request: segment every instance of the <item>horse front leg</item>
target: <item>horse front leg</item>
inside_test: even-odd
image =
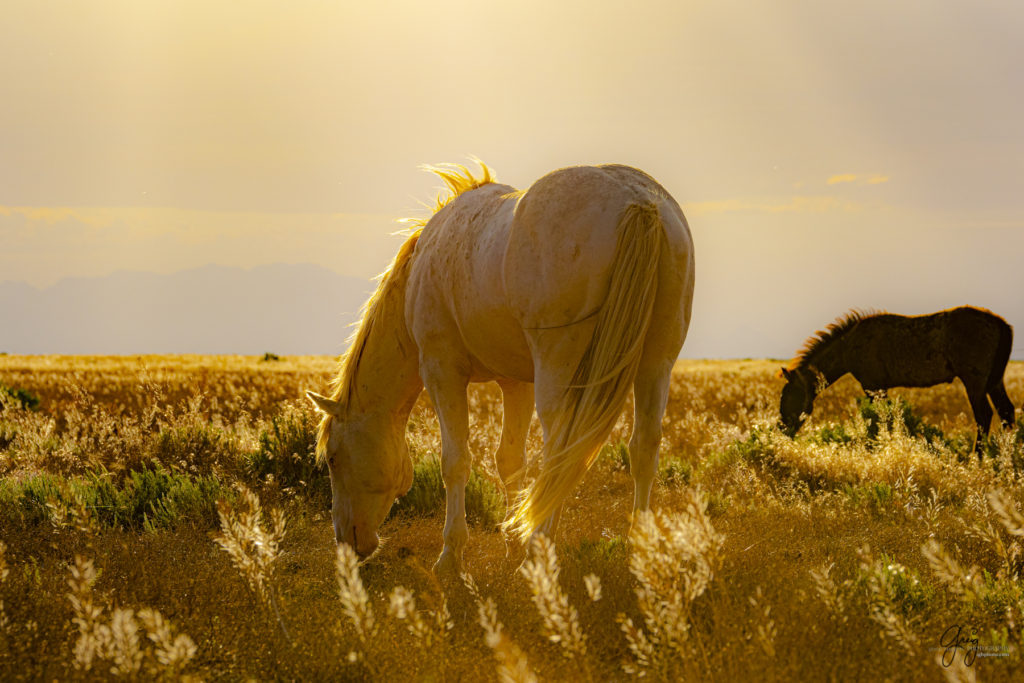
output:
[[[421,374],[438,416],[442,439],[441,472],[446,494],[446,516],[443,534],[444,546],[433,570],[439,575],[455,575],[461,571],[463,550],[468,539],[465,504],[465,489],[470,475],[471,457],[468,447],[468,408],[466,394],[468,379],[457,372],[441,367],[421,367]]]

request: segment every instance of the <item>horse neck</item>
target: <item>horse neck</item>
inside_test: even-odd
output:
[[[845,362],[844,355],[845,341],[843,337],[838,337],[816,352],[813,358],[808,361],[808,365],[819,372],[825,378],[825,386],[829,386],[851,370]]]
[[[388,423],[407,418],[423,386],[419,375],[418,351],[405,323],[404,316],[404,291],[398,301],[389,302],[383,316],[375,320],[354,373],[348,407],[349,418],[374,418]]]

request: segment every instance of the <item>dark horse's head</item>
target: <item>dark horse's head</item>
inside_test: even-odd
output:
[[[792,369],[783,368],[781,372],[786,381],[785,385],[782,390],[780,402],[780,427],[787,436],[793,437],[813,410],[813,402],[817,393],[818,373],[813,369],[807,366],[800,366]]]

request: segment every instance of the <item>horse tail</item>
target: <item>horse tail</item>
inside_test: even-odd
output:
[[[1005,320],[1000,317],[996,316],[999,337],[993,360],[993,364],[991,369],[986,388],[990,388],[1002,384],[1006,367],[1012,350],[1013,340],[1013,328]]]
[[[534,530],[554,513],[589,469],[620,414],[637,372],[645,339],[652,317],[657,286],[658,262],[664,243],[664,227],[656,205],[650,202],[629,204],[620,218],[607,298],[599,309],[592,337],[562,395],[541,454],[541,467],[537,478],[520,496],[515,512],[502,526],[506,531],[525,540]]]

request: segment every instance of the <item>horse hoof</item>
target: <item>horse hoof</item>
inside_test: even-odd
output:
[[[433,567],[433,571],[439,578],[448,577],[454,577],[460,575],[460,563],[453,552],[445,550],[442,553]]]

